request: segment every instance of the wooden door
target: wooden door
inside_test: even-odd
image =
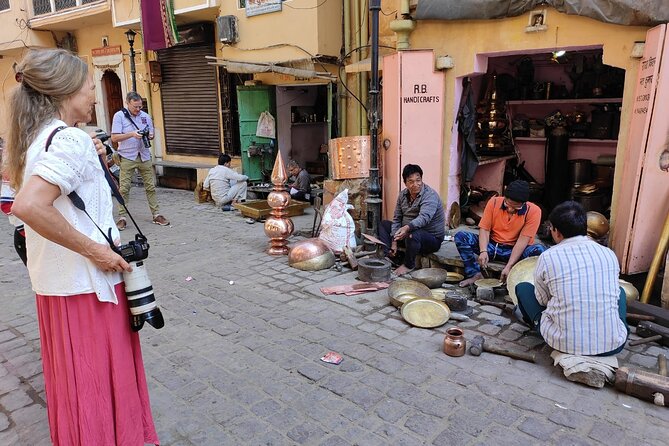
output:
[[[124,107],[124,102],[120,79],[114,71],[108,70],[103,74],[102,80],[103,92],[106,99],[106,110],[105,110],[107,121],[109,128],[105,130],[110,134],[114,114],[122,108]]]

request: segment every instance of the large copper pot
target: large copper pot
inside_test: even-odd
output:
[[[316,271],[326,269],[332,267],[335,263],[335,256],[323,241],[317,238],[310,238],[296,243],[290,250],[288,256],[289,266],[305,271]]]
[[[587,234],[594,239],[598,239],[604,237],[609,231],[610,227],[609,222],[604,215],[598,212],[594,211],[587,211]]]

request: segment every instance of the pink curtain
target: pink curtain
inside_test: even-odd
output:
[[[171,0],[141,0],[141,19],[143,34],[144,50],[157,50],[167,48],[175,45],[178,41],[178,37],[174,15],[173,5]]]

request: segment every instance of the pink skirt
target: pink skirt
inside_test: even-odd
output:
[[[94,445],[99,446],[130,446],[159,443],[152,417],[138,333],[132,332],[129,322],[129,312],[123,282],[115,286],[118,305],[99,302],[95,294],[88,294],[62,297],[36,295],[48,416],[52,443],[58,446]]]

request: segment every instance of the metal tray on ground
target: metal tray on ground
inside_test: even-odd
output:
[[[407,301],[402,305],[401,314],[404,320],[411,325],[420,328],[433,328],[438,327],[446,323],[450,317],[450,310],[447,305],[432,298],[415,298]]]
[[[243,216],[257,219],[266,218],[270,213],[272,209],[269,205],[266,200],[254,200],[241,203],[237,203],[233,205],[236,209],[239,209]],[[286,207],[287,217],[297,216],[304,214],[304,210],[311,205],[307,202],[293,201]]]
[[[418,297],[432,298],[432,294],[429,288],[425,285],[419,282],[413,280],[397,279],[391,283],[388,289],[388,294],[391,304],[397,308],[401,308],[405,301]]]

